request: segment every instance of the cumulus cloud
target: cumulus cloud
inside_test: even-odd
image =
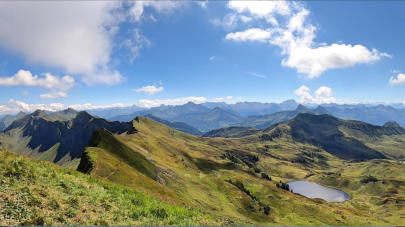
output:
[[[224,39],[240,42],[252,41],[267,42],[272,45],[278,46],[285,57],[282,61],[283,66],[294,68],[300,73],[308,75],[309,78],[314,78],[319,76],[326,71],[332,69],[349,67],[357,64],[370,63],[376,62],[382,58],[391,56],[376,49],[370,49],[361,45],[341,44],[333,43],[329,45],[325,43],[317,44],[314,42],[317,28],[306,20],[310,13],[301,3],[285,1],[230,1],[227,7],[235,12],[235,17],[242,15],[256,19],[252,22],[258,22],[265,21],[265,26],[259,27],[254,27],[256,24],[245,30],[228,33]]]
[[[15,52],[30,62],[64,69],[67,73],[82,75],[85,79],[85,83],[116,83],[122,81],[122,76],[117,77],[117,73],[112,73],[108,66],[111,56],[113,47],[112,40],[117,30],[117,25],[122,19],[118,14],[114,13],[121,5],[121,3],[105,1],[97,2],[24,2],[0,2],[0,45],[10,51]],[[98,80],[97,74],[106,77],[112,76],[115,79],[106,79]]]
[[[189,102],[193,102],[198,104],[206,102],[208,100],[204,97],[195,97],[191,96],[193,97],[186,97],[170,99],[158,99],[150,100],[142,99],[137,102],[137,106],[143,107],[146,108],[156,107],[162,105],[181,105],[185,104]]]
[[[405,84],[405,74],[401,73],[400,73],[395,76],[397,77],[393,76],[389,79],[389,83],[392,85]]]
[[[297,48],[290,50],[288,58],[282,61],[282,65],[297,69],[298,73],[307,74],[309,78],[314,78],[319,76],[327,70],[352,66],[356,64],[374,62],[379,60],[385,55],[374,49],[370,50],[361,45],[332,44],[333,45],[315,48],[303,47]]]
[[[310,94],[310,90],[307,86],[303,85],[294,91],[296,95],[300,96],[300,103],[316,103],[320,104],[325,103],[335,103],[336,99],[332,96],[332,89],[329,87],[323,86],[319,88],[315,91],[315,97],[314,97]]]
[[[228,1],[228,8],[235,10],[238,14],[247,13],[256,18],[264,19],[268,22],[277,26],[278,22],[274,17],[275,14],[285,15],[289,13],[290,9],[288,3],[285,1]]]
[[[164,87],[160,86],[162,87],[157,87],[153,85],[149,85],[147,86],[146,86],[139,88],[134,91],[139,92],[143,92],[148,94],[149,95],[154,95],[155,93],[162,92],[164,89]]]
[[[45,73],[40,76],[34,75],[29,71],[23,70],[19,70],[16,74],[10,77],[0,77],[0,86],[8,86],[6,87],[15,86],[36,86],[51,90],[53,92],[41,95],[41,98],[54,98],[67,97],[66,92],[72,88],[75,84],[75,79],[67,75],[60,78],[49,73]]]
[[[26,2],[0,1],[0,47],[8,51],[15,53],[31,63],[64,70],[67,74],[81,76],[83,82],[90,85],[99,84],[113,85],[124,81],[125,77],[120,72],[113,68],[114,49],[124,46],[131,54],[130,61],[136,60],[141,50],[150,46],[150,41],[137,29],[128,37],[124,32],[120,32],[120,26],[122,22],[139,22],[146,17],[155,20],[153,15],[145,15],[145,8],[151,8],[157,13],[170,13],[186,3],[183,2],[171,1],[131,1],[125,4],[119,1],[95,1],[73,2],[67,1],[47,2]],[[118,38],[120,44],[114,44]]]

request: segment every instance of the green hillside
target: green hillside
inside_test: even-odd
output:
[[[118,183],[152,195],[170,203],[179,204],[200,209],[212,215],[218,215],[236,223],[245,223],[251,225],[367,225],[398,224],[400,220],[391,217],[405,214],[404,208],[387,201],[402,201],[405,190],[402,186],[398,187],[396,192],[392,192],[393,185],[405,185],[405,177],[401,175],[395,176],[396,172],[386,171],[383,176],[379,174],[380,167],[371,163],[375,161],[359,162],[348,162],[329,153],[321,147],[296,141],[288,134],[290,129],[288,125],[282,123],[270,131],[274,132],[279,129],[279,136],[268,139],[266,132],[256,134],[238,139],[212,138],[197,137],[183,133],[146,118],[139,117],[132,123],[137,133],[115,135],[105,132],[100,134],[106,143],[117,144],[113,146],[97,143],[87,148],[85,156],[93,167],[89,172],[112,182]],[[352,199],[343,203],[328,203],[319,199],[308,199],[277,187],[278,181],[287,182],[297,179],[306,179],[344,190],[349,193]],[[387,197],[375,197],[372,191],[363,187],[373,187],[364,182],[370,176],[376,176],[379,180],[379,187]],[[137,160],[142,167],[131,165],[131,161],[121,157],[112,147],[120,147]],[[393,161],[386,160],[387,165],[393,165],[392,171],[405,171],[404,166],[398,165]],[[146,166],[152,167],[157,177],[144,170]],[[327,176],[333,176],[335,180],[326,182]]]
[[[152,197],[124,186],[106,182],[98,178],[88,176],[79,172],[65,169],[48,162],[36,161],[1,150],[0,152],[0,225],[215,225],[226,224],[218,219],[194,210],[162,202]]]
[[[254,134],[259,132],[259,130],[255,128],[251,127],[243,127],[231,126],[233,127],[229,127],[212,130],[208,132],[203,135],[205,137],[215,137],[234,138],[238,138]]]

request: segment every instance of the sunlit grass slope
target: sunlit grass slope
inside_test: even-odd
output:
[[[33,160],[25,157],[0,150],[0,225],[219,225],[224,223],[197,211],[180,206],[165,203],[153,197],[124,186],[106,182],[100,179],[72,170],[68,170],[49,162]]]

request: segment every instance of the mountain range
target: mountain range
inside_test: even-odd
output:
[[[316,106],[312,105],[305,106],[298,104],[293,100],[288,100],[281,103],[240,102],[235,104],[217,103],[210,102],[201,104],[189,103],[177,106],[163,106],[137,111],[131,114],[124,115],[120,115],[110,118],[111,120],[122,121],[129,121],[138,116],[152,115],[161,119],[170,121],[183,122],[195,128],[204,133],[208,131],[225,127],[236,126],[255,127],[261,129],[267,127],[272,124],[288,120],[300,113],[329,114],[342,119],[363,121],[371,124],[382,125],[388,121],[396,121],[401,125],[405,125],[405,108],[397,108],[387,105],[375,105],[355,104],[351,105],[343,104],[324,104]]]

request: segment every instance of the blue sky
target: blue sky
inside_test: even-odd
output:
[[[277,102],[292,98],[304,103],[405,102],[405,47],[404,14],[405,2],[395,1],[332,1],[287,2],[283,1],[253,2],[232,1],[198,2],[179,1],[115,2],[41,2],[0,2],[0,104],[0,114],[20,110],[29,111],[36,108],[56,110],[70,106],[78,109],[128,105],[133,104],[148,107],[164,104],[181,104],[185,102],[223,101],[230,102],[246,101]]]

